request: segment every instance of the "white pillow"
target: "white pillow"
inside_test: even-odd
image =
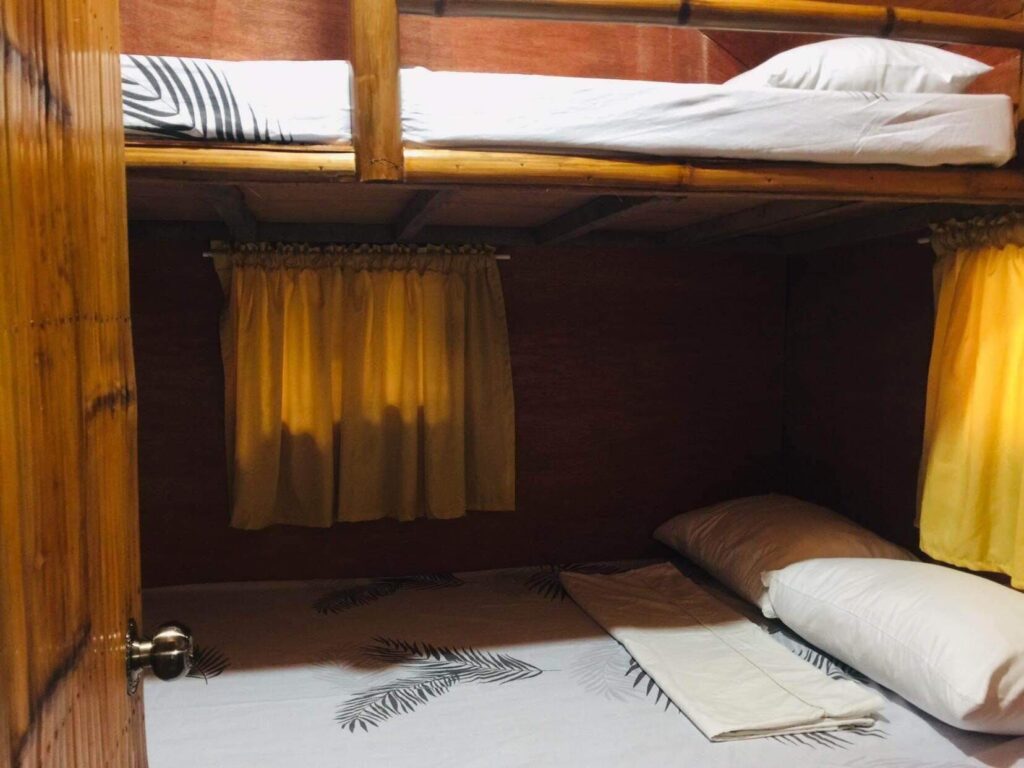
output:
[[[904,93],[961,93],[978,77],[993,68],[973,59],[931,46],[872,38],[842,38],[803,46],[782,52],[756,67],[729,80],[725,85],[743,88],[775,87],[812,90],[831,90]]]
[[[832,557],[868,557],[915,559],[910,553],[826,508],[785,495],[767,495],[736,499],[679,515],[662,524],[654,533],[655,538],[699,565],[743,598],[759,606],[766,617],[774,618],[762,579],[763,572],[779,569],[802,560]]]
[[[964,729],[1002,734],[1024,735],[1024,594],[980,577],[937,565],[874,559],[833,559],[802,562],[766,575],[771,602],[782,621],[809,642],[834,655],[942,721]]]

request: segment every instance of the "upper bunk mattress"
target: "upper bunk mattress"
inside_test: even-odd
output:
[[[402,71],[403,133],[406,143],[422,146],[555,151],[569,149],[592,153],[639,153],[643,155],[852,164],[886,163],[913,166],[975,164],[1002,165],[1014,155],[1013,104],[1006,95],[884,94],[842,91],[814,91],[778,88],[738,89],[720,85],[666,83],[543,76],[434,72],[419,68]]]
[[[892,164],[919,166],[979,164],[1002,165],[1015,154],[1013,104],[1007,95],[890,94],[774,88],[739,89],[726,86],[527,75],[439,72],[416,67],[401,72],[403,138],[407,145],[425,147],[811,162],[842,164]],[[280,143],[351,143],[351,71],[346,61],[223,62],[171,57],[121,56],[126,133],[174,139]]]

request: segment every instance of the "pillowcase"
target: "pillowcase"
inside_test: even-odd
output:
[[[762,581],[762,574],[804,560],[835,557],[870,557],[914,560],[913,555],[836,513],[823,507],[785,495],[767,495],[736,499],[679,515],[664,523],[655,531],[654,537],[696,563],[742,597],[760,607],[766,617],[775,618]]]
[[[963,729],[1010,735],[1024,735],[1024,594],[975,575],[933,564],[872,559],[833,559],[802,562],[766,575],[771,601],[782,621],[810,642],[847,663],[940,720]]]
[[[977,77],[993,69],[976,60],[931,46],[872,38],[843,38],[802,46],[780,53],[758,66],[729,80],[725,85],[744,88],[774,87],[813,90],[832,90],[904,93],[962,93]]]

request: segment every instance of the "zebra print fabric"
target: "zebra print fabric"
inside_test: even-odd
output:
[[[346,61],[256,61],[234,62],[163,56],[121,55],[125,134],[169,139],[259,143],[346,143],[351,141],[350,67]]]

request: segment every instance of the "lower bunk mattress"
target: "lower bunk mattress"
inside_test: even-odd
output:
[[[745,89],[716,85],[490,73],[440,72],[414,68],[401,70],[402,130],[406,146],[644,156],[922,166],[975,164],[1002,165],[1014,155],[1016,146],[1012,99],[1000,94],[873,93],[772,88]],[[175,57],[124,55],[121,59],[125,130],[130,136],[191,141],[279,143],[348,144],[352,141],[351,69],[346,61],[215,61]]]
[[[344,766],[435,767],[561,766],[587,768],[676,766],[786,768],[833,766],[892,768],[1006,767],[1024,765],[1024,741],[959,731],[933,719],[808,645],[705,580],[704,586],[757,621],[777,642],[835,676],[856,679],[879,690],[887,699],[879,720],[869,728],[712,743],[670,702],[627,652],[569,599],[560,582],[560,572],[613,573],[640,564],[604,563],[366,580],[211,585],[148,590],[144,596],[149,621],[175,618],[191,625],[197,639],[197,666],[190,677],[174,683],[145,682],[150,768],[340,768]],[[684,564],[680,567],[694,580],[704,578]]]

